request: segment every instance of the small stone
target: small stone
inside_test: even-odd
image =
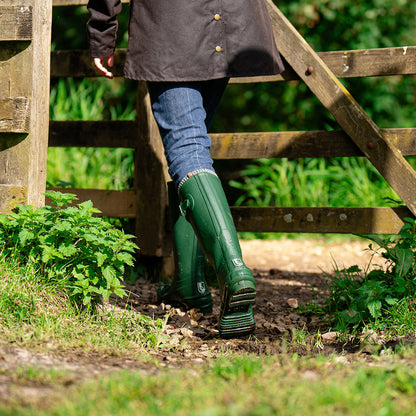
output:
[[[266,321],[266,322],[263,323],[263,327],[266,328],[271,328],[271,323]]]
[[[322,334],[322,340],[327,343],[335,342],[338,338],[338,332],[331,331],[333,332],[329,332]]]
[[[299,307],[298,302],[298,300],[294,298],[291,298],[287,300],[287,303],[290,307],[295,309]]]
[[[193,335],[193,331],[187,328],[181,328],[180,331],[183,336],[188,337],[192,337]]]

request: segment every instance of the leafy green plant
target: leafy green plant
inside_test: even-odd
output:
[[[73,206],[67,206],[77,197],[73,194],[65,194],[53,191],[48,191],[44,194],[51,199],[55,207],[47,206],[36,209],[30,206],[19,206],[15,213],[0,216],[0,245],[5,256],[12,256],[22,264],[30,263],[38,265],[40,273],[49,281],[55,282],[65,288],[71,298],[80,305],[93,306],[108,298],[113,293],[121,297],[126,295],[122,282],[125,266],[133,266],[133,254],[137,246],[130,240],[134,237],[114,228],[101,218],[93,215],[99,212],[89,201]]]
[[[385,199],[398,200],[397,196],[369,162],[362,158],[335,158],[331,159],[317,158],[301,158],[296,160],[280,159],[260,159],[242,171],[242,179],[238,181],[230,181],[231,186],[240,190],[242,194],[234,204],[238,205],[261,206],[381,206]]]
[[[366,324],[382,320],[391,315],[390,309],[399,305],[413,305],[412,299],[414,298],[416,290],[416,266],[415,259],[416,237],[416,219],[406,218],[405,223],[398,235],[382,237],[374,236],[365,237],[377,243],[380,248],[375,250],[371,243],[368,248],[374,252],[380,250],[382,255],[386,260],[385,268],[377,268],[370,271],[370,267],[363,271],[357,266],[352,266],[346,269],[335,269],[335,277],[331,277],[331,282],[328,287],[329,293],[320,312],[332,318],[335,329],[344,330],[354,327],[361,327]],[[311,305],[307,307],[317,312],[316,305]]]

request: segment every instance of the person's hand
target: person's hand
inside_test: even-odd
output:
[[[114,54],[109,55],[109,56],[101,58],[94,58],[94,64],[98,71],[106,77],[110,79],[114,78],[114,74],[107,69],[104,65],[105,59],[107,62],[107,64],[110,68],[113,67],[114,61]]]

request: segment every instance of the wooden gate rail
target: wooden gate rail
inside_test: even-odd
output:
[[[232,83],[276,82],[292,80],[303,80],[339,123],[343,131],[307,131],[213,134],[211,152],[214,159],[236,159],[365,156],[375,165],[409,207],[390,208],[386,207],[373,208],[287,207],[231,207],[238,231],[277,232],[322,232],[380,234],[393,234],[399,232],[404,218],[416,212],[416,201],[413,196],[416,175],[402,156],[416,155],[416,129],[379,129],[343,87],[338,78],[403,75],[416,74],[416,46],[315,53],[270,0],[266,0],[271,14],[279,50],[287,61],[286,72],[277,76],[231,79]],[[89,199],[107,216],[118,216],[138,219],[136,229],[142,254],[163,257],[170,254],[170,246],[166,241],[167,223],[166,208],[167,202],[165,186],[167,172],[158,132],[151,114],[147,92],[143,83],[139,83],[136,121],[50,122],[49,146],[123,147],[135,149],[135,189],[131,191],[67,190],[76,193],[80,200]],[[88,51],[54,51],[51,55],[51,78],[99,76],[92,67]],[[117,49],[115,55],[116,65],[113,69],[116,76],[121,76],[127,50]],[[53,6],[87,5],[87,0],[53,0]]]
[[[409,75],[416,73],[416,45],[415,46],[401,47],[323,52],[318,52],[317,56],[326,64],[331,72],[338,78],[354,78],[376,76]],[[83,50],[52,51],[51,60],[51,78],[78,77],[99,77],[91,64],[91,59],[88,51]],[[231,78],[230,83],[245,83],[285,81],[301,79],[295,71],[289,66],[282,74],[271,76],[253,77]],[[117,49],[115,53],[115,65],[112,71],[116,77],[122,77],[124,62],[126,58],[126,49]]]
[[[364,156],[363,152],[359,149],[343,131],[333,130],[335,131],[300,131],[249,133],[216,133],[210,135],[212,141],[211,154],[214,160],[226,160],[268,158],[287,158],[291,159],[307,157],[320,157],[327,158]],[[137,128],[136,121],[50,121],[49,147],[92,147],[135,148],[137,144],[136,132]],[[398,149],[405,156],[416,155],[416,128],[397,128],[395,129],[381,129],[381,131]],[[100,135],[95,134],[99,131]]]

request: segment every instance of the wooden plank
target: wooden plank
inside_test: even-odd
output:
[[[335,76],[274,4],[272,0],[266,0],[273,24],[277,46],[284,57],[316,96],[331,113],[339,124],[388,182],[412,212],[416,214],[416,200],[414,191],[416,187],[416,173],[403,156],[383,134],[377,126],[353,98],[343,85]]]
[[[109,147],[136,148],[138,139],[137,136],[137,125],[136,121],[114,120],[116,121],[50,121],[49,128],[49,147]]]
[[[54,7],[67,6],[85,6],[88,4],[88,0],[53,0],[53,5]],[[129,4],[129,0],[122,0],[120,1],[124,4]]]
[[[411,212],[405,207],[392,208],[384,207],[371,208],[319,207],[231,207],[232,214],[238,231],[267,232],[302,233],[345,233],[374,234],[397,234],[403,225],[403,219],[407,217],[413,217]]]
[[[316,53],[326,64],[336,77],[341,78],[400,75],[416,74],[416,46],[359,50],[323,52]],[[64,77],[91,77],[100,76],[93,68],[88,50],[74,50],[72,51],[54,51],[51,56],[52,64],[52,71],[51,76],[55,78]],[[251,83],[297,80],[301,79],[289,65],[284,73],[274,76],[232,78],[229,83]],[[126,49],[117,49],[115,56],[115,65],[112,69],[116,77],[123,77],[123,68],[126,57]]]
[[[364,156],[362,152],[343,131],[288,131],[286,132],[239,133],[211,134],[212,141],[211,154],[214,159],[234,159],[279,158],[322,157],[328,158],[339,157]],[[405,155],[416,155],[416,129],[382,129],[383,134]]]
[[[287,132],[240,133],[220,133],[211,135],[212,140],[211,155],[216,160],[226,159],[287,158],[292,159],[302,157],[338,157],[363,156],[362,152],[343,131],[289,131]],[[133,148],[137,147],[137,121],[51,121],[49,131],[49,147],[114,147]],[[382,131],[405,156],[416,155],[416,129],[383,129]]]
[[[332,73],[338,78],[353,78],[375,76],[410,75],[416,74],[416,46],[406,46],[404,47],[352,50],[323,52],[317,52],[317,54],[324,62]],[[281,74],[273,76],[232,78],[229,82],[234,83],[271,82],[281,81],[299,80],[300,78],[287,62],[286,64],[287,69]]]
[[[46,189],[58,191],[64,193],[72,193],[76,195],[78,199],[74,201],[73,205],[90,200],[92,201],[94,206],[100,210],[102,216],[122,218],[134,218],[136,214],[136,196],[135,191],[130,190],[116,191],[89,189],[69,188],[49,187]],[[47,199],[45,204],[49,204],[52,202]]]
[[[0,6],[0,41],[24,41],[32,39],[32,7],[24,5],[8,6]]]
[[[0,98],[0,132],[19,133],[28,133],[30,126],[30,99],[25,97],[20,97],[16,98]]]

